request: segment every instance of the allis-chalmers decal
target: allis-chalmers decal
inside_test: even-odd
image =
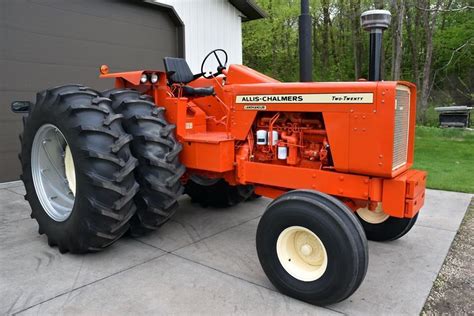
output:
[[[373,103],[373,93],[337,93],[333,94],[296,94],[274,95],[244,95],[236,96],[236,102],[241,104],[250,103],[255,104],[264,103],[268,104],[275,103],[309,103],[313,104],[317,103],[330,104],[345,104],[349,103],[354,104],[368,104]],[[265,109],[250,108],[244,107],[244,109],[253,110],[264,110]]]

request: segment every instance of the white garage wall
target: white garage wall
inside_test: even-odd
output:
[[[211,50],[218,48],[226,50],[229,56],[229,63],[242,64],[242,44],[241,21],[242,13],[239,11],[226,0],[159,0],[156,2],[167,4],[173,6],[185,25],[185,48],[187,61],[194,73],[198,73],[203,59]]]

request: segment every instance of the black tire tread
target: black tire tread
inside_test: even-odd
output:
[[[167,122],[164,116],[164,108],[157,107],[150,96],[141,94],[137,91],[128,89],[113,89],[102,92],[102,96],[109,97],[112,101],[112,107],[116,113],[123,116],[122,124],[124,128],[132,137],[130,144],[132,153],[138,160],[138,167],[134,172],[140,188],[135,198],[137,206],[137,211],[130,221],[130,233],[134,236],[140,236],[155,230],[169,220],[176,210],[178,197],[184,192],[180,180],[185,171],[185,167],[179,161],[178,156],[182,149],[181,144],[176,141],[173,133],[175,126]]]
[[[377,224],[372,224],[365,221],[359,216],[356,211],[355,213],[361,224],[365,232],[368,239],[369,240],[380,242],[393,241],[399,239],[408,233],[412,229],[416,222],[418,217],[418,213],[412,218],[398,218],[390,216],[388,219],[381,223]]]
[[[82,85],[64,85],[37,93],[36,104],[31,108],[28,116],[23,118],[24,130],[20,137],[23,152],[19,155],[23,172],[21,177],[26,189],[25,199],[29,202],[32,208],[31,217],[37,220],[39,226],[38,233],[47,235],[49,245],[58,247],[61,252],[82,253],[104,249],[122,236],[128,229],[128,220],[134,215],[136,208],[132,198],[137,185],[132,174],[137,162],[131,154],[126,142],[117,144],[116,139],[127,139],[128,136],[121,127],[120,117],[116,116],[110,106],[111,100],[101,97],[98,92]],[[71,217],[64,223],[76,232],[66,234],[43,210],[37,198],[32,180],[30,159],[22,159],[30,156],[32,138],[36,132],[35,126],[42,126],[42,122],[65,126],[63,131],[69,135],[68,143],[74,152],[75,163],[80,164],[80,168],[76,168],[76,173],[82,180],[78,179],[78,192]],[[105,170],[115,170],[114,174],[107,174]],[[94,144],[94,140],[102,145],[100,149]],[[80,218],[73,213],[81,212]],[[91,123],[91,117],[95,123]],[[119,199],[120,203],[115,202]]]
[[[284,194],[270,203],[259,224],[257,231],[257,250],[262,266],[272,282],[279,290],[286,294],[313,304],[322,305],[326,305],[339,302],[347,298],[359,287],[366,275],[368,266],[368,246],[362,226],[352,212],[339,200],[323,193],[309,190],[295,190]],[[272,275],[274,270],[268,267],[267,260],[271,260],[263,253],[266,248],[262,248],[261,240],[270,233],[264,223],[272,222],[272,212],[273,208],[283,206],[287,207],[286,203],[290,203],[296,201],[302,202],[308,205],[308,210],[313,208],[317,217],[319,212],[324,212],[340,230],[338,233],[345,237],[351,248],[355,250],[351,252],[355,257],[347,259],[354,263],[352,277],[348,283],[339,288],[337,292],[324,293],[326,295],[319,297],[308,297],[308,293],[296,293],[286,284],[281,284],[278,277]]]

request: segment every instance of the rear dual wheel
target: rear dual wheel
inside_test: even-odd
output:
[[[365,277],[368,263],[368,255],[367,242],[363,229],[354,214],[340,201],[330,196],[315,191],[295,190],[282,195],[270,204],[259,222],[256,239],[258,256],[263,269],[270,280],[282,293],[313,304],[324,305],[335,303],[345,299],[357,289]]]
[[[32,209],[31,217],[37,220],[40,234],[47,234],[49,245],[57,246],[61,252],[81,253],[100,250],[113,243],[128,230],[130,218],[134,215],[136,208],[133,198],[139,188],[134,178],[133,171],[137,165],[137,161],[131,154],[128,143],[132,138],[122,129],[121,118],[113,114],[110,100],[102,97],[94,90],[78,85],[68,85],[55,88],[38,93],[36,103],[24,119],[24,132],[20,135],[21,149],[22,178],[26,191],[26,197]]]
[[[101,94],[112,100],[111,106],[115,112],[123,116],[122,123],[124,130],[133,137],[130,145],[133,156],[138,159],[139,164],[135,171],[135,177],[141,187],[134,199],[137,206],[137,212],[130,222],[130,231],[133,236],[140,236],[155,230],[169,220],[174,213],[178,205],[177,198],[182,194],[184,189],[179,180],[186,170],[179,160],[179,154],[183,147],[174,137],[175,125],[168,123],[164,116],[165,108],[156,106],[149,95],[141,95],[138,91],[127,89],[112,89]]]
[[[147,98],[132,90],[113,90],[101,95],[92,89],[78,85],[68,85],[47,90],[38,94],[36,103],[24,119],[24,131],[20,136],[22,147],[20,157],[23,171],[22,178],[27,192],[25,196],[32,209],[31,217],[37,219],[40,234],[47,234],[49,245],[57,246],[61,252],[81,253],[100,250],[111,244],[130,229],[133,235],[139,235],[153,230],[168,220],[177,205],[176,199],[184,191],[179,181],[185,169],[179,162],[178,155],[182,146],[175,141],[173,134],[174,126],[167,123],[163,116],[164,108],[158,108]]]

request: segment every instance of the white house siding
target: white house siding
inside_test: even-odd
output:
[[[200,71],[200,67],[203,59],[211,50],[218,48],[226,50],[229,56],[229,63],[242,64],[242,44],[241,21],[242,13],[239,11],[226,0],[159,0],[156,2],[172,5],[185,25],[185,46],[186,58],[192,70],[196,73]]]

